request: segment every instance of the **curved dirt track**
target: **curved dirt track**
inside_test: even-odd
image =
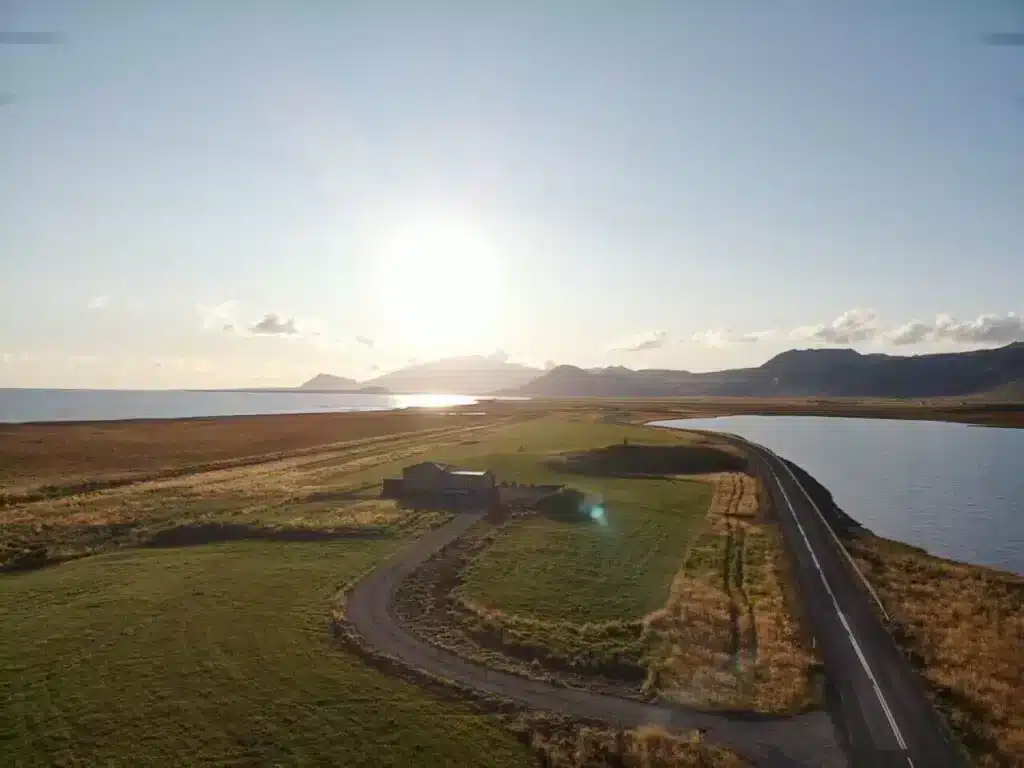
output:
[[[725,746],[762,766],[842,766],[847,764],[829,717],[822,711],[783,718],[744,713],[714,714],[666,704],[652,704],[578,689],[564,688],[490,669],[427,643],[404,628],[393,609],[393,597],[399,583],[437,552],[455,540],[484,515],[480,512],[459,514],[449,522],[421,536],[361,580],[350,593],[347,604],[347,618],[371,646],[407,665],[444,679],[539,710],[545,710],[622,727],[654,725],[672,729],[704,729],[710,742]]]

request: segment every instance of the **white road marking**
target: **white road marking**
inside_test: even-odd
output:
[[[837,546],[843,554],[873,598],[887,622],[892,620],[876,592],[867,580],[863,573],[840,540],[832,527],[825,518],[820,509],[786,463],[782,462],[784,468],[799,488],[811,506],[815,511],[824,526],[828,531]]]
[[[836,612],[843,626],[860,663],[871,683],[876,696],[901,749],[906,750],[906,743],[874,674],[869,665],[840,606],[819,562],[800,521],[784,488],[772,466],[770,461],[765,462],[782,494],[788,507],[825,588],[833,603]],[[909,765],[914,766],[908,755],[907,760]],[[794,476],[794,481],[800,485]]]

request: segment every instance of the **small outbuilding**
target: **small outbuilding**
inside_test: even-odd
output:
[[[451,506],[474,505],[488,505],[496,503],[498,497],[497,484],[493,472],[463,469],[432,461],[428,461],[405,467],[400,478],[384,479],[382,493],[384,497],[401,499],[416,504]]]
[[[403,468],[402,483],[403,490],[412,493],[442,493],[458,495],[467,493],[492,491],[496,486],[495,475],[490,471],[481,471],[461,469],[445,464],[427,461]]]

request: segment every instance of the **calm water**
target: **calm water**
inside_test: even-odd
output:
[[[937,422],[786,416],[737,416],[732,417],[654,422],[660,425],[731,432],[759,443],[800,465],[831,491],[838,505],[849,515],[879,535],[916,545],[943,557],[1024,573],[1024,430],[989,428]]]
[[[0,422],[117,420],[122,419],[199,417],[376,410],[386,410],[409,407],[449,407],[476,403],[475,398],[459,395],[368,395],[333,393],[322,394],[281,392],[205,392],[162,390],[82,390],[0,389]]]

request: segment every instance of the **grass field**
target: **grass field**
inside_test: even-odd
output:
[[[760,507],[756,481],[748,475],[725,473],[714,476],[715,498],[711,508],[672,585],[670,595],[664,607],[645,618],[646,632],[654,648],[649,657],[648,687],[667,698],[702,708],[748,709],[765,712],[782,713],[802,710],[816,703],[815,659],[796,619],[788,590],[792,584],[779,530],[762,517],[768,511]]]
[[[319,449],[326,445],[436,428],[447,428],[487,422],[487,418],[478,416],[438,414],[427,411],[376,412],[82,423],[0,424],[0,506],[29,499],[117,485],[134,481],[232,466]]]
[[[494,767],[536,765],[526,748],[496,722],[369,668],[347,652],[331,647],[327,615],[338,588],[389,552],[395,542],[282,543],[244,542],[180,550],[123,551],[30,573],[0,577],[0,603],[5,608],[0,630],[0,763],[13,766],[90,765],[478,765],[483,754]]]
[[[1021,697],[1021,677],[1024,665],[1024,578],[1010,573],[944,560],[907,546],[866,534],[849,539],[849,547],[894,619],[894,636],[920,672],[935,702],[970,753],[975,766],[995,767],[1024,765],[1024,704]]]
[[[489,404],[487,417],[404,414],[329,415],[83,425],[28,425],[0,428],[0,566],[33,566],[95,554],[54,568],[0,575],[0,701],[0,754],[12,765],[219,764],[474,765],[481,754],[494,755],[490,765],[530,765],[536,761],[500,722],[376,671],[348,651],[332,647],[327,623],[338,588],[418,531],[443,519],[445,512],[410,512],[379,498],[380,479],[425,458],[496,470],[500,480],[568,483],[602,502],[604,521],[531,516],[496,525],[491,544],[474,552],[453,587],[469,621],[523,649],[544,649],[548,659],[589,668],[639,670],[647,691],[699,705],[789,711],[812,701],[813,657],[803,649],[788,594],[788,573],[776,531],[751,513],[751,483],[726,462],[719,472],[705,460],[713,439],[632,425],[628,421],[671,417],[690,407],[682,403],[605,401]],[[938,703],[981,766],[1012,765],[1024,755],[1024,718],[1016,695],[1024,586],[1018,577],[943,561],[897,545],[865,539],[857,554],[897,618],[898,639],[925,676]],[[565,730],[528,739],[559,765],[583,765],[612,747],[638,761],[652,743],[678,756],[657,765],[707,764],[708,751],[650,733],[618,735]],[[671,471],[610,473],[593,456],[624,441],[658,451],[684,445],[691,464]]]
[[[83,556],[118,546],[158,543],[200,543],[221,538],[241,538],[259,536],[334,536],[371,533],[390,534],[427,521],[425,514],[414,518],[379,498],[379,478],[430,450],[474,438],[482,427],[476,421],[408,434],[402,433],[336,443],[297,455],[179,475],[137,481],[96,490],[65,493],[0,507],[0,566],[31,565]]]
[[[547,672],[569,675],[569,682],[588,672],[600,688],[613,679],[626,686],[702,707],[746,708],[774,712],[801,711],[816,700],[813,682],[814,656],[808,652],[785,595],[788,578],[778,531],[759,518],[756,481],[736,471],[744,462],[710,437],[594,420],[567,421],[560,419],[510,425],[479,444],[473,457],[440,453],[468,465],[497,469],[500,478],[524,482],[567,483],[602,501],[603,519],[520,516],[498,528],[482,522],[477,545],[466,541],[467,554],[449,553],[457,560],[439,565],[438,582],[410,595],[407,603],[425,605],[437,589],[450,590],[456,609],[439,606],[441,619],[421,618],[425,630],[441,644],[466,652],[466,641],[450,630],[452,620],[483,647],[480,655],[492,661],[495,647],[521,661],[537,660]]]
[[[482,606],[525,616],[578,623],[637,619],[664,603],[671,582],[694,531],[706,512],[712,496],[709,485],[687,478],[640,479],[584,476],[558,471],[549,464],[560,453],[598,448],[627,440],[685,445],[690,439],[685,435],[597,422],[565,423],[538,421],[502,429],[500,440],[480,445],[481,453],[463,460],[466,465],[493,468],[502,480],[535,483],[569,483],[603,505],[603,519],[570,521],[536,516],[513,521],[491,546],[464,573],[463,596]]]

